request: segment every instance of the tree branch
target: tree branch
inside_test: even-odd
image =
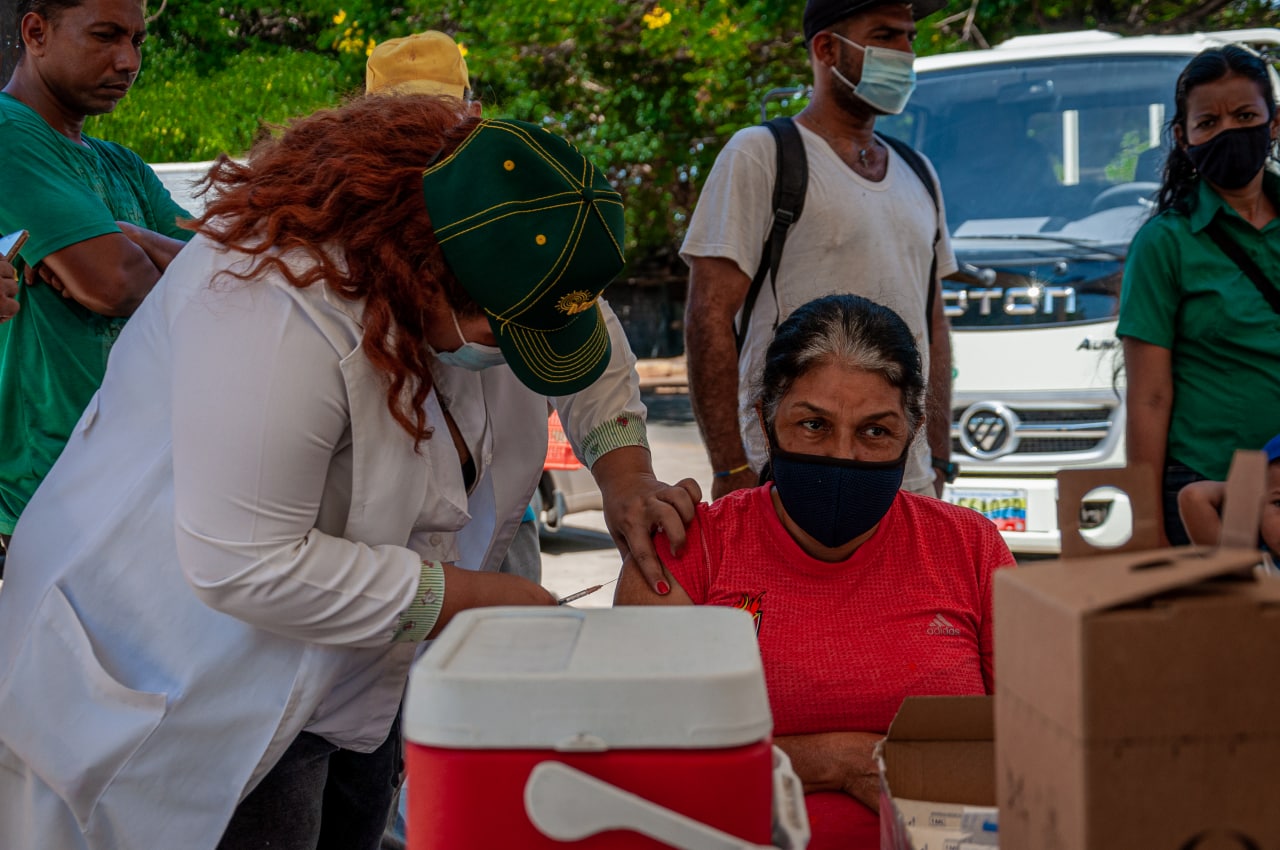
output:
[[[1230,4],[1233,0],[1209,0],[1195,5],[1192,9],[1161,24],[1160,30],[1164,32],[1178,33],[1190,31],[1195,28],[1206,18],[1220,11]]]
[[[980,0],[973,0],[972,4],[967,15],[962,33],[962,38],[969,40],[973,40],[980,48],[987,49],[990,45],[975,24],[975,17]]]
[[[1133,3],[1126,18],[1126,22],[1129,27],[1137,27],[1142,25],[1146,19],[1146,13],[1150,6],[1150,0],[1141,0],[1143,1]]]
[[[949,26],[962,20],[964,21],[959,37],[961,41],[969,41],[984,49],[990,48],[989,44],[975,23],[975,19],[980,0],[972,0],[969,9],[952,15],[938,22],[937,26],[945,31]]]
[[[163,13],[167,5],[167,0],[162,0],[159,9],[152,15],[147,16],[145,19],[145,23],[149,25],[157,20]]]

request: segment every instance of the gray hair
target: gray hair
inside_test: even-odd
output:
[[[900,390],[907,421],[913,433],[924,420],[925,383],[919,350],[907,325],[893,310],[859,296],[842,294],[818,298],[800,307],[779,325],[765,355],[764,365],[755,395],[762,411],[766,428],[772,433],[778,404],[797,379],[816,366],[830,362],[876,374]]]

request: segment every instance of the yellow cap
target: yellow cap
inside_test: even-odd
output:
[[[466,63],[458,46],[451,37],[441,32],[432,30],[379,43],[368,58],[366,70],[366,92],[372,94],[434,94],[463,98],[470,87]]]

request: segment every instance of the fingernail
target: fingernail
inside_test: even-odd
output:
[[[664,580],[659,580],[655,587],[658,594],[664,596],[670,593],[670,585]]]

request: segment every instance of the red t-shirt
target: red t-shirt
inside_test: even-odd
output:
[[[905,696],[984,694],[993,691],[991,601],[992,571],[1015,562],[993,523],[973,511],[930,498],[901,492],[874,534],[844,562],[830,563],[810,558],[784,529],[771,500],[772,484],[731,494],[710,505],[701,504],[681,556],[673,556],[665,537],[659,536],[659,553],[672,574],[695,603],[744,608],[753,613],[777,736],[848,730],[884,734]],[[810,849],[879,847],[878,815],[848,795],[823,791],[806,797],[813,833]]]

